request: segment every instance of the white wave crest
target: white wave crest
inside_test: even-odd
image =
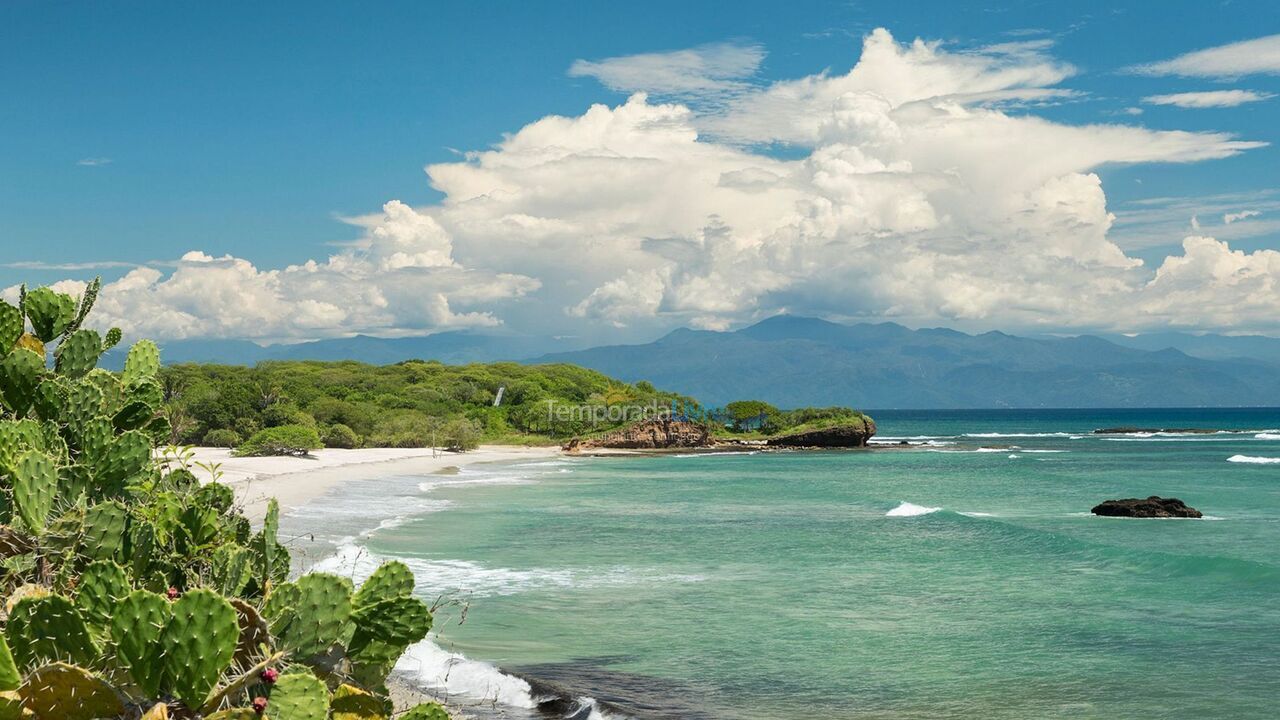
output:
[[[1264,432],[1254,435],[1255,439],[1264,440],[1280,440],[1280,433],[1270,432]]]
[[[927,507],[918,505],[908,502],[902,502],[896,507],[890,510],[886,513],[886,517],[910,517],[924,515],[936,512],[943,508],[937,507]]]
[[[1264,457],[1240,455],[1238,454],[1228,458],[1227,461],[1234,463],[1257,464],[1280,464],[1280,458],[1276,457]]]
[[[447,696],[451,699],[475,702],[496,702],[504,706],[531,709],[535,707],[529,682],[504,673],[495,666],[444,650],[430,640],[424,640],[410,647],[396,664],[396,672],[408,676],[414,683],[435,694]]]
[[[1071,433],[1063,432],[1048,432],[1046,433],[966,433],[962,437],[979,438],[1032,438],[1055,437],[1061,437],[1068,438],[1072,436]]]

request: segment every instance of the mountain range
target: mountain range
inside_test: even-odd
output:
[[[650,343],[579,348],[562,339],[460,332],[401,338],[354,337],[266,347],[243,341],[179,341],[162,345],[165,362],[210,362],[252,364],[266,360],[356,360],[380,365],[415,358],[457,363],[503,360],[574,363],[629,382],[647,380],[659,387],[693,396],[712,406],[740,399],[761,399],[783,407],[838,404],[872,409],[911,408],[1280,406],[1280,338],[1170,333],[1130,336],[1020,337],[996,331],[973,335],[942,328],[913,330],[894,323],[846,325],[813,318],[781,315],[735,331],[722,332],[678,329]],[[107,363],[123,360],[117,352]]]

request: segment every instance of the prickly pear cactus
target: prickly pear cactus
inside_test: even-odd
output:
[[[83,616],[67,598],[54,594],[42,596],[28,596],[18,601],[10,613],[5,630],[6,640],[19,667],[28,668],[44,662],[66,660],[89,666],[98,655],[98,649],[91,637]]]
[[[87,623],[105,634],[107,626],[121,601],[129,595],[132,589],[124,569],[114,562],[100,560],[89,564],[82,574],[77,588],[76,605],[81,611]]]
[[[450,715],[442,706],[437,703],[432,702],[418,705],[399,717],[399,720],[450,720]]]
[[[349,647],[351,655],[359,655],[361,651],[375,642],[398,648],[397,656],[411,644],[422,640],[431,629],[433,620],[429,608],[420,600],[410,597],[400,597],[357,608],[352,615],[355,631]]]
[[[304,670],[290,672],[280,677],[272,688],[269,699],[270,716],[274,720],[327,720],[329,708],[329,694],[324,684],[312,673]]]
[[[83,539],[81,552],[93,559],[120,559],[123,555],[129,517],[127,509],[120,502],[110,501],[93,505],[85,511],[83,523]]]
[[[136,684],[148,695],[153,697],[159,694],[163,680],[163,665],[161,638],[172,616],[172,605],[161,595],[143,590],[136,590],[121,601],[111,620],[111,636],[117,648],[117,654]]]
[[[24,708],[32,714],[36,720],[97,720],[101,718],[114,718],[124,713],[125,709],[114,689],[108,683],[84,669],[65,663],[57,662],[39,668],[29,675],[20,691]]]
[[[293,651],[296,657],[303,659],[322,653],[341,640],[351,617],[351,585],[349,580],[335,575],[320,573],[311,573],[298,579],[294,584],[297,590],[297,598],[290,612],[290,620],[279,640],[282,648]]]
[[[72,379],[79,378],[95,368],[102,352],[102,339],[95,330],[81,329],[70,334],[55,350],[56,361],[55,368],[60,375]]]
[[[24,333],[24,319],[20,310],[7,302],[0,300],[0,355],[6,354],[12,350],[18,339]]]
[[[22,679],[6,640],[0,635],[0,692],[16,690],[21,685]]]
[[[135,344],[128,353],[123,373],[120,381],[126,386],[136,382],[155,377],[160,368],[159,350],[155,343],[149,340],[142,340]]]
[[[366,691],[348,684],[342,684],[333,692],[330,703],[331,711],[331,720],[388,720],[387,704]]]
[[[353,598],[353,606],[360,607],[387,600],[410,596],[414,588],[414,575],[404,563],[396,561],[382,563],[362,585]]]
[[[152,443],[149,437],[140,431],[134,430],[120,434],[106,450],[98,461],[96,479],[100,484],[117,493],[126,481],[144,472],[150,464]]]
[[[210,569],[210,585],[219,592],[228,596],[238,596],[251,578],[252,566],[252,555],[250,551],[234,543],[228,543],[219,547],[213,552]]]
[[[0,361],[0,397],[5,407],[19,417],[25,416],[35,400],[36,389],[45,370],[44,357],[22,346],[12,351]]]
[[[29,529],[34,532],[39,533],[43,531],[58,490],[58,475],[54,460],[42,452],[29,451],[18,459],[13,469],[13,501],[18,514]]]
[[[172,605],[173,614],[160,638],[165,679],[175,695],[190,707],[200,707],[222,675],[228,668],[234,655],[239,635],[239,628],[234,608],[222,597],[208,590],[199,589],[187,592]]]
[[[67,330],[75,320],[77,307],[74,299],[69,295],[63,294],[46,287],[42,287],[27,293],[23,305],[35,336],[43,343],[51,342]]]

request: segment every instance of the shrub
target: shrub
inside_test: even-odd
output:
[[[203,439],[203,443],[206,447],[229,448],[233,448],[241,444],[242,440],[241,436],[233,430],[229,429],[215,429],[206,433]]]
[[[234,453],[238,456],[292,456],[307,455],[309,451],[323,447],[320,437],[314,428],[301,425],[284,425],[264,429],[239,446]]]
[[[339,423],[328,428],[325,432],[323,440],[325,446],[331,448],[341,448],[348,449],[360,447],[360,438],[351,428],[344,424]]]
[[[457,418],[446,424],[442,431],[442,443],[449,450],[464,452],[478,447],[481,434],[481,427],[473,421],[463,418]]]

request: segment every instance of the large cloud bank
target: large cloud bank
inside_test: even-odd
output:
[[[356,332],[403,333],[519,321],[524,331],[553,333],[586,326],[645,330],[685,324],[716,329],[783,311],[831,316],[1022,329],[1280,329],[1280,251],[1242,253],[1210,237],[1186,237],[1181,252],[1154,269],[1127,255],[1108,235],[1113,222],[1096,168],[1108,163],[1195,162],[1225,158],[1261,145],[1223,133],[1160,131],[1117,124],[1067,125],[1038,117],[1034,107],[1072,94],[1058,87],[1075,69],[1052,59],[1043,43],[1019,43],[959,53],[920,40],[905,45],[881,29],[866,37],[860,59],[850,72],[761,85],[749,79],[763,54],[724,46],[579,63],[573,70],[634,94],[619,106],[594,105],[578,117],[549,116],[521,128],[491,149],[426,168],[431,184],[446,196],[439,205],[414,209],[392,200],[378,213],[355,220],[365,229],[359,245],[323,261],[264,271],[243,260],[188,253],[171,273],[140,267],[105,289],[102,314],[136,332],[160,336],[312,337]]]

